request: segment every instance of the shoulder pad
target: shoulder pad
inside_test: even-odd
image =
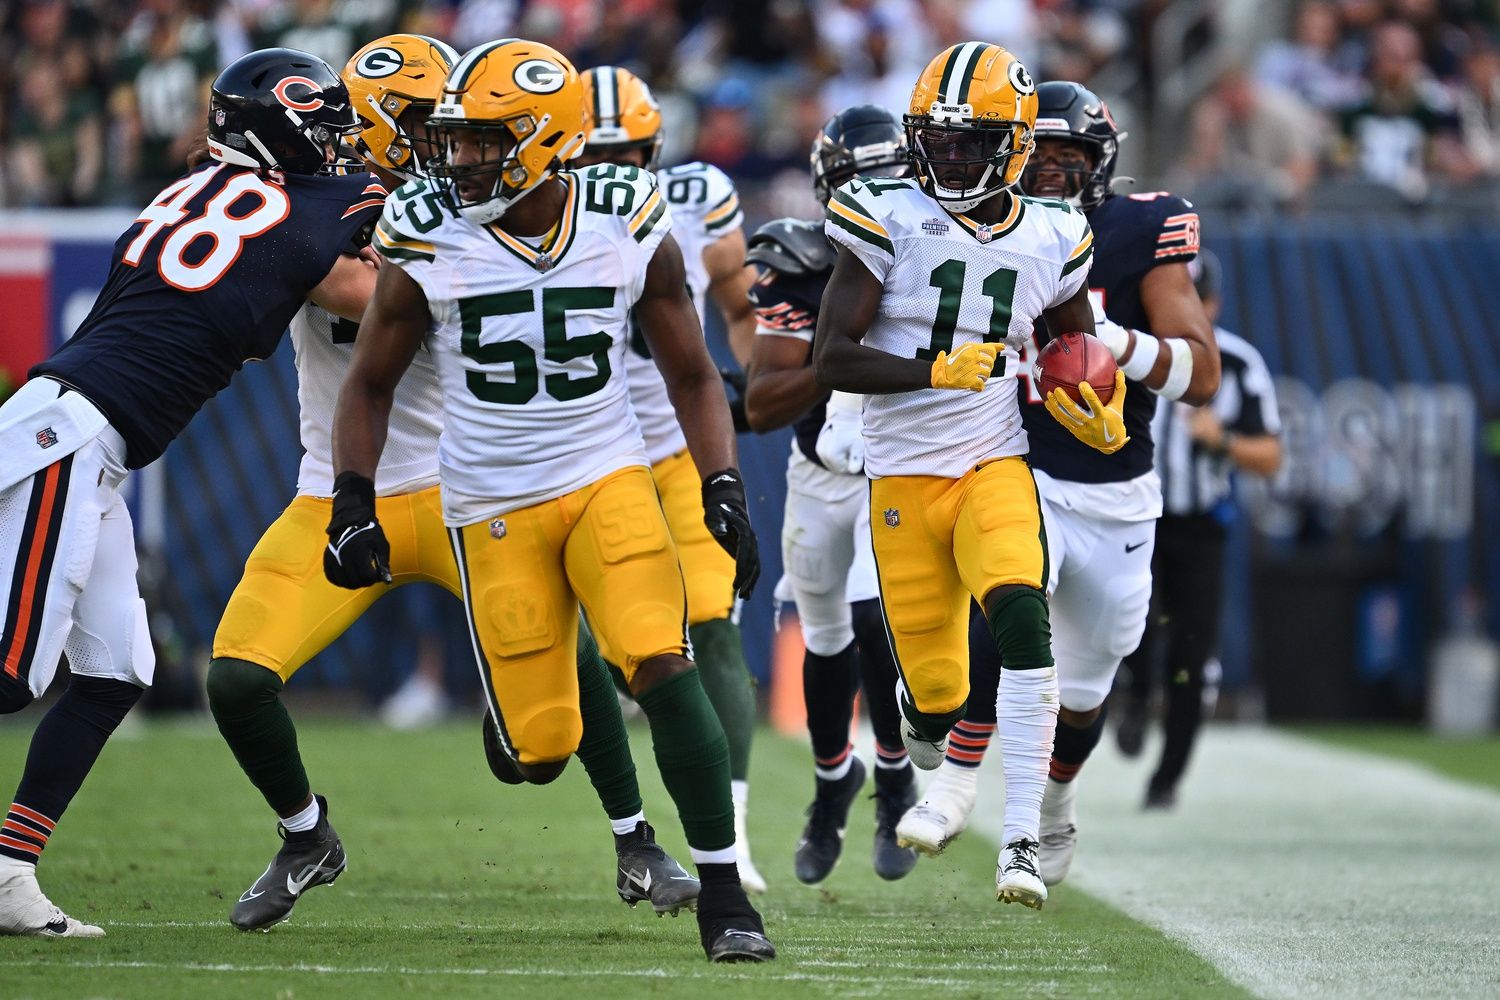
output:
[[[815,274],[831,270],[837,258],[820,224],[784,217],[762,225],[749,239],[746,262],[762,264],[778,272],[789,275]]]

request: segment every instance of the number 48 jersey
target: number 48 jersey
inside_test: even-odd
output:
[[[431,317],[427,345],[441,383],[444,413],[438,460],[446,522],[455,528],[562,496],[627,466],[647,464],[639,427],[630,407],[624,370],[630,310],[643,291],[648,263],[672,224],[666,204],[651,174],[631,167],[600,165],[558,175],[567,190],[560,225],[546,247],[455,215],[428,180],[404,185],[388,201],[372,242],[377,251],[416,280],[426,296]]]
[[[1005,343],[995,369],[981,393],[932,389],[866,397],[863,411],[866,470],[871,477],[925,475],[958,478],[982,460],[1026,454],[1028,447],[1018,405],[1016,379],[1007,378],[1042,312],[1071,298],[1086,282],[1094,239],[1084,217],[1061,202],[1012,196],[1007,217],[992,225],[979,224],[963,215],[949,214],[911,179],[855,179],[836,191],[828,206],[825,227],[828,236],[855,254],[885,286],[878,315],[862,342],[890,354],[929,361],[969,343]]]

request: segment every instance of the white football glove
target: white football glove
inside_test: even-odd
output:
[[[862,408],[862,395],[834,391],[826,407],[825,422],[816,441],[816,453],[826,467],[832,471],[856,475],[863,471],[864,455],[861,412]]]

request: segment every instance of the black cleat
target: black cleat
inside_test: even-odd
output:
[[[1133,695],[1127,694],[1120,698],[1120,709],[1115,733],[1117,745],[1122,755],[1131,758],[1138,756],[1142,751],[1149,717],[1147,702]]]
[[[866,771],[863,762],[851,754],[849,771],[839,780],[816,779],[815,800],[807,810],[808,820],[796,850],[795,873],[798,880],[804,884],[813,885],[823,881],[835,867],[840,857],[849,811],[865,781]]]
[[[1168,784],[1160,783],[1153,779],[1149,784],[1143,805],[1143,809],[1150,810],[1170,811],[1176,807],[1176,795],[1175,784]]]
[[[654,830],[642,820],[631,833],[614,837],[617,855],[617,891],[621,899],[632,907],[643,901],[650,903],[658,916],[669,914],[675,916],[682,910],[694,910],[700,893],[699,880],[689,873],[654,840]]]
[[[892,881],[901,879],[911,872],[917,863],[918,855],[914,848],[898,846],[896,827],[907,810],[914,806],[918,799],[913,769],[908,766],[885,778],[885,772],[876,770],[875,815],[876,824],[873,852],[873,864],[876,874],[883,879]]]
[[[701,941],[708,959],[713,962],[752,962],[767,961],[776,958],[776,948],[766,936],[760,916],[751,904],[739,882],[718,880],[705,883],[698,900],[698,917]]]
[[[331,826],[327,801],[319,794],[320,818],[311,831],[293,833],[278,825],[278,831],[285,842],[261,877],[241,895],[231,911],[231,924],[242,930],[266,930],[287,919],[300,896],[311,887],[333,883],[347,868],[347,857],[338,835]]]

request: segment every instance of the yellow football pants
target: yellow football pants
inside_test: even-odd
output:
[[[684,450],[656,463],[651,470],[671,534],[677,548],[686,589],[689,624],[694,625],[729,616],[733,608],[735,561],[707,530],[702,499],[702,479],[689,453]]]
[[[380,585],[353,591],[332,585],[323,575],[323,556],[332,506],[331,499],[299,495],[265,532],[247,560],[243,575],[224,612],[213,642],[213,656],[240,659],[266,666],[285,680],[347,630],[372,604],[392,588]],[[442,519],[438,486],[417,493],[377,498],[375,511],[390,544],[393,586],[420,581],[435,583],[460,596],[458,573]]]
[[[968,697],[968,630],[970,598],[982,601],[996,586],[1018,584],[1040,589],[1047,579],[1047,556],[1039,501],[1029,466],[1023,458],[1013,457],[984,463],[958,479],[926,476],[885,477],[871,481],[871,530],[884,611],[901,675],[916,709],[924,714],[939,715],[957,710]]]
[[[687,654],[685,597],[678,558],[649,469],[636,465],[617,472],[575,492],[483,522],[449,530],[476,649],[502,739],[524,764],[561,760],[576,750],[582,731],[576,668],[577,620],[580,601],[603,654],[630,679],[642,662],[662,654]]]

